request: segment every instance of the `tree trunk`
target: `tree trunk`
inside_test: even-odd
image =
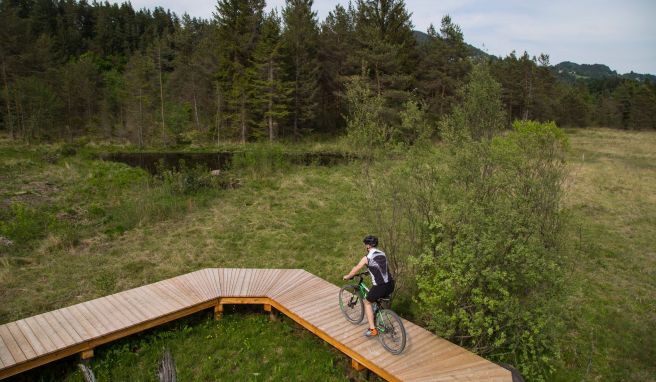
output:
[[[201,130],[198,111],[197,103],[196,90],[195,77],[192,73],[192,86],[193,100],[194,110],[195,122],[197,130]]]
[[[139,147],[143,147],[143,118],[142,97],[142,90],[143,89],[139,88],[139,126],[138,133]]]
[[[217,140],[217,146],[221,145],[220,144],[220,131],[222,114],[221,105],[222,101],[221,96],[221,92],[220,85],[217,81],[216,85],[217,91],[217,107],[216,118]]]
[[[271,60],[269,62],[269,77],[268,75],[269,83],[269,94],[268,113],[268,117],[269,137],[271,143],[274,139],[273,120],[273,90],[274,92],[273,85],[273,64]]]
[[[300,107],[299,96],[300,98],[299,91],[300,73],[298,51],[296,52],[295,85],[295,96],[294,117],[293,130],[294,140],[298,139],[298,129],[299,109]]]
[[[7,112],[7,117],[6,122],[9,128],[11,138],[15,141],[15,136],[13,116],[11,110],[11,103],[9,95],[8,78],[7,80],[6,65],[3,59],[2,66],[3,89]]]
[[[162,73],[161,50],[161,43],[162,42],[158,41],[158,52],[159,74],[160,95],[161,111],[162,134],[162,136],[163,140],[165,137],[165,130],[164,107],[163,92]]]
[[[246,143],[246,128],[247,130],[246,121],[246,110],[245,93],[242,88],[240,104],[240,113],[241,135],[241,142],[242,144]]]

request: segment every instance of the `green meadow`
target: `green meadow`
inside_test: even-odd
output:
[[[337,285],[363,254],[360,241],[372,226],[367,222],[365,197],[358,187],[363,168],[359,159],[332,166],[294,165],[253,155],[214,180],[198,170],[182,179],[178,173],[156,178],[140,169],[92,158],[105,148],[90,146],[17,146],[7,141],[0,143],[0,286],[0,323],[4,323],[207,267],[303,268]],[[595,381],[656,380],[656,267],[656,133],[593,129],[568,130],[571,146],[565,205],[568,214],[567,261],[567,294],[560,308],[566,321],[562,333],[561,360],[555,379]],[[238,308],[217,322],[206,312],[100,347],[90,365],[99,380],[153,381],[163,349],[172,349],[180,380],[317,380],[345,380],[365,377],[351,372],[348,358],[283,316],[274,322],[257,309]],[[83,380],[73,357],[17,376],[13,380]],[[411,304],[396,309],[413,320]]]

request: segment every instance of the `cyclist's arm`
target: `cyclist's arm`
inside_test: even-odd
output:
[[[344,276],[343,279],[349,279],[355,276],[361,268],[367,264],[368,262],[367,256],[364,256],[356,266],[351,270],[349,274]]]

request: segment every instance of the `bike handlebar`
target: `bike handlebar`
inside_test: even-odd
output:
[[[369,272],[363,272],[359,273],[355,275],[348,279],[351,280],[356,277],[360,277],[363,278],[365,276],[369,275]]]

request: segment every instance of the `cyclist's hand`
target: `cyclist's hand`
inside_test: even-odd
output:
[[[350,275],[346,275],[344,276],[343,277],[344,280],[348,280],[352,278],[348,276]]]

